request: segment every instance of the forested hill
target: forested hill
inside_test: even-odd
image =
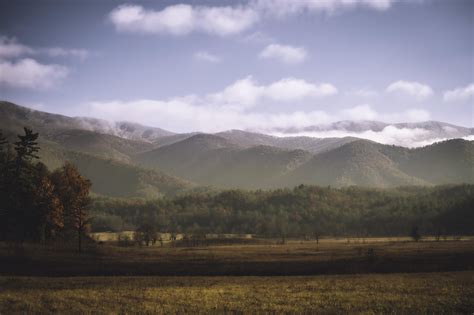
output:
[[[305,236],[326,235],[345,236],[408,235],[415,227],[422,234],[436,235],[453,234],[474,234],[474,185],[466,185],[427,187],[402,187],[391,189],[373,189],[353,187],[338,188],[299,185],[292,189],[283,189],[268,191],[253,191],[233,190],[210,193],[191,194],[171,199],[167,198],[148,202],[105,199],[95,199],[92,207],[95,218],[93,228],[97,231],[119,231],[124,228],[133,229],[144,224],[151,224],[163,232],[190,233],[249,233],[275,237],[284,236]]]
[[[300,184],[342,187],[354,186],[385,188],[406,185],[474,184],[474,141],[452,139],[438,142],[419,148],[410,148],[388,145],[352,137],[332,138],[290,137],[277,137],[248,131],[232,130],[214,134],[196,133],[177,134],[158,128],[126,122],[113,123],[92,118],[70,117],[33,110],[7,102],[0,102],[0,129],[12,143],[25,126],[39,132],[40,158],[52,171],[68,160],[76,164],[81,172],[92,181],[92,191],[97,194],[112,197],[152,199],[161,196],[173,196],[200,187],[218,189],[262,189],[291,188]],[[389,128],[424,128],[426,133],[441,137],[456,136],[463,137],[472,133],[471,129],[438,122],[395,124]],[[377,122],[352,122],[346,121],[318,127],[355,132],[371,130],[380,131],[389,125]]]
[[[412,149],[396,146],[385,145],[366,140],[356,140],[314,155],[304,150],[289,150],[261,145],[248,148],[242,148],[219,136],[211,135],[200,135],[137,155],[136,161],[144,167],[160,170],[197,183],[223,188],[266,189],[295,186],[301,184],[342,186],[393,187],[403,185],[429,185],[467,183],[474,183],[474,142],[461,139],[454,139],[436,143],[426,147]]]

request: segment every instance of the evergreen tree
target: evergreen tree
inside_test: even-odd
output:
[[[0,129],[0,240],[6,239],[7,221],[8,221],[7,214],[8,200],[7,187],[7,172],[9,159],[7,150],[8,142]]]
[[[18,135],[19,141],[14,143],[17,156],[16,158],[17,162],[17,167],[19,167],[24,163],[30,162],[34,159],[38,159],[37,152],[38,154],[39,148],[37,141],[39,135],[38,133],[34,133],[30,128],[24,127],[25,135]]]
[[[37,141],[39,135],[26,127],[24,129],[24,135],[18,135],[19,141],[14,143],[14,149],[16,156],[6,162],[3,176],[4,180],[4,190],[6,195],[4,199],[5,206],[6,234],[12,240],[22,242],[26,240],[34,240],[37,235],[37,229],[34,228],[38,220],[38,214],[35,208],[35,197],[34,192],[38,184],[34,166],[34,160],[39,158],[36,154],[39,150]]]
[[[3,153],[5,149],[6,151],[6,147],[8,144],[8,142],[4,136],[2,131],[0,129],[0,153]]]

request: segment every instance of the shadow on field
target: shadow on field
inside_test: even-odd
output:
[[[172,247],[126,248],[108,245],[90,245],[84,253],[77,253],[67,248],[47,247],[35,245],[24,245],[13,250],[4,244],[0,244],[0,275],[43,276],[135,276],[155,275],[184,276],[270,276],[336,274],[421,272],[430,272],[474,270],[474,241],[421,242],[383,242],[359,244],[297,242],[281,245],[262,244],[256,245],[238,245],[170,248]]]

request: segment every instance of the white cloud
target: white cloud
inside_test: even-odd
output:
[[[416,122],[427,121],[431,118],[431,114],[428,111],[420,109],[411,109],[406,111],[405,111],[403,116],[403,121],[410,122]]]
[[[274,38],[271,37],[265,33],[261,31],[257,31],[243,37],[242,40],[244,42],[260,44],[266,44],[274,42]]]
[[[285,136],[303,135],[317,137],[338,137],[353,136],[388,144],[394,144],[408,146],[420,146],[439,140],[426,130],[419,128],[399,128],[391,125],[378,132],[374,131],[352,132],[345,130],[303,131],[308,127],[329,123],[345,119],[358,120],[409,121],[425,120],[429,116],[428,112],[418,109],[412,109],[397,113],[379,113],[367,104],[356,106],[331,114],[323,110],[319,110],[284,112],[259,112],[255,109],[251,111],[247,109],[262,102],[279,102],[292,101],[310,97],[330,95],[338,90],[330,84],[312,84],[300,79],[290,78],[283,79],[263,86],[250,76],[237,81],[218,92],[201,96],[192,95],[161,100],[110,101],[89,103],[86,107],[89,111],[85,113],[81,105],[81,115],[88,115],[104,119],[121,120],[125,117],[129,120],[180,132],[198,131],[215,132],[232,129],[245,129]]]
[[[353,120],[374,120],[378,118],[378,113],[371,108],[369,104],[365,104],[363,105],[355,106],[355,107],[347,109],[345,109],[341,111],[342,115],[348,119]]]
[[[150,32],[168,32],[176,35],[183,34],[190,32],[194,26],[194,13],[192,7],[189,5],[178,5],[170,6],[161,11],[148,11],[137,5],[122,5],[116,8],[111,12],[110,17],[111,20],[119,31],[124,31],[141,32],[145,33]]]
[[[374,120],[388,122],[415,122],[426,121],[430,119],[430,114],[428,111],[421,109],[409,109],[401,112],[389,113],[380,113],[375,110],[368,104],[364,104],[353,107],[341,110],[339,115],[340,119],[357,120],[355,121],[368,120]]]
[[[332,14],[342,10],[353,9],[358,7],[371,9],[379,11],[383,11],[389,9],[396,0],[296,0],[253,0],[253,6],[259,11],[268,16],[285,17],[283,16],[294,15],[304,13],[314,13],[323,12],[328,14]]]
[[[343,130],[310,131],[305,132],[287,133],[275,132],[274,135],[283,137],[294,136],[304,136],[320,138],[324,138],[333,137],[337,138],[348,137],[353,137],[370,140],[383,144],[394,145],[409,147],[419,147],[428,145],[446,139],[444,138],[438,138],[435,136],[428,130],[421,128],[399,128],[393,125],[388,125],[380,131],[367,130],[360,132],[354,132]]]
[[[279,127],[288,128],[296,126],[303,127],[319,123],[326,123],[330,121],[330,116],[322,111],[283,113],[247,113],[231,107],[210,105],[199,105],[187,98],[175,98],[164,101],[154,100],[140,100],[128,102],[117,101],[105,102],[95,102],[88,104],[88,115],[105,119],[122,120],[124,116],[129,120],[156,126],[175,131],[193,131],[216,132],[231,129],[270,129]]]
[[[15,38],[9,38],[5,36],[0,36],[0,58],[10,58],[17,57],[22,55],[29,54],[33,53],[33,50],[31,48],[19,43]]]
[[[337,89],[330,84],[312,84],[300,79],[287,78],[264,85],[259,84],[250,75],[226,87],[221,91],[200,96],[194,95],[171,98],[167,100],[139,100],[128,102],[117,101],[105,102],[93,102],[88,105],[89,111],[88,115],[106,119],[121,120],[125,117],[130,120],[178,131],[218,131],[236,128],[264,128],[269,129],[279,127],[286,128],[307,126],[317,123],[327,122],[332,119],[330,115],[323,111],[297,111],[289,113],[266,113],[250,112],[246,110],[262,102],[285,102],[332,95],[337,93]]]
[[[365,98],[369,98],[373,97],[378,96],[378,92],[372,89],[367,88],[364,88],[360,89],[354,89],[349,91],[348,94],[351,95]]]
[[[207,97],[210,103],[217,104],[224,106],[230,106],[236,108],[243,108],[255,106],[260,99],[264,96],[265,92],[265,87],[258,85],[256,81],[250,76],[246,77],[246,78],[238,80],[232,84],[228,86],[222,91],[216,93],[210,94]]]
[[[139,100],[127,102],[120,101],[100,102],[88,103],[88,115],[105,119],[120,121],[125,117],[131,121],[137,121],[142,123],[180,132],[198,131],[209,132],[217,132],[232,129],[245,129],[272,134],[276,136],[305,136],[321,138],[334,137],[356,137],[375,141],[379,143],[412,147],[424,146],[445,139],[439,138],[428,130],[421,128],[400,128],[390,124],[379,131],[368,130],[360,132],[355,132],[338,129],[319,131],[300,131],[307,127],[329,123],[342,119],[341,115],[331,115],[324,111],[302,111],[275,113],[251,113],[224,106],[196,104],[196,97],[173,98],[165,101],[155,100]],[[293,132],[280,132],[275,130],[296,130]],[[81,114],[84,115],[84,108],[81,106]]]
[[[239,6],[230,7],[230,6],[211,7],[207,6],[193,6],[185,4],[178,4],[169,6],[160,11],[148,10],[138,5],[121,5],[114,9],[109,15],[110,20],[115,26],[118,31],[145,33],[155,33],[153,34],[166,33],[176,35],[184,35],[193,32],[203,32],[223,36],[235,34],[239,33],[249,28],[258,21],[259,18],[257,13],[249,7]]]
[[[148,100],[95,102],[88,104],[89,111],[88,115],[105,119],[122,120],[124,116],[129,120],[177,131],[195,131],[214,132],[232,129],[246,129],[273,133],[277,130],[292,130],[299,135],[305,135],[304,128],[346,119],[355,120],[377,120],[393,122],[412,122],[429,119],[429,112],[419,109],[410,109],[402,112],[388,113],[379,113],[369,105],[365,104],[342,110],[331,114],[323,110],[319,110],[284,112],[260,112],[255,109],[247,110],[261,103],[284,102],[289,102],[332,95],[337,93],[337,89],[329,83],[313,84],[301,79],[291,78],[286,78],[264,85],[259,83],[252,77],[248,76],[229,85],[221,91],[200,96],[192,95],[181,97],[176,97],[165,100]],[[420,130],[411,131],[388,128],[381,134],[371,133],[352,135],[390,144],[419,145],[432,138],[427,136],[423,139],[424,131]],[[323,137],[333,136],[340,137],[350,135],[344,130],[326,130],[324,134],[312,135]]]
[[[16,38],[11,38],[4,36],[0,36],[0,58],[6,59],[15,58],[27,55],[46,55],[52,57],[74,57],[78,58],[82,60],[86,59],[90,54],[88,50],[82,49],[69,49],[58,47],[36,48],[27,46],[22,44],[18,42]]]
[[[334,95],[338,93],[338,91],[336,87],[329,83],[315,84],[309,83],[304,80],[293,78],[285,78],[273,83],[266,87],[265,96],[271,99],[278,101],[295,101],[300,100],[304,98],[311,97],[322,97]]]
[[[431,87],[427,85],[417,82],[400,80],[390,84],[386,89],[387,92],[397,92],[409,95],[414,97],[419,100],[423,100],[433,95],[433,91]]]
[[[275,59],[288,64],[295,64],[303,62],[307,58],[307,54],[306,50],[302,47],[297,47],[286,45],[274,44],[270,44],[262,50],[258,57],[268,59]]]
[[[447,102],[465,101],[469,99],[474,97],[474,83],[471,84],[465,87],[455,88],[457,89],[445,91],[443,95],[443,100]]]
[[[196,60],[208,62],[213,63],[217,63],[221,62],[221,58],[215,55],[205,51],[200,51],[195,53],[194,52],[194,57]]]
[[[379,11],[388,10],[396,0],[272,0],[250,0],[245,4],[230,6],[196,6],[185,4],[171,5],[159,10],[146,9],[139,5],[126,4],[118,6],[110,12],[109,19],[118,31],[127,32],[158,34],[184,35],[193,32],[201,32],[223,36],[238,34],[251,28],[264,17],[272,18],[298,14],[306,12],[310,13],[325,12],[331,14],[343,10],[357,8],[367,8]]]
[[[204,30],[209,33],[213,33],[219,35],[226,35],[237,34],[249,28],[258,21],[258,14],[249,8],[237,7],[202,7],[197,9],[199,19],[198,20],[198,25]]]
[[[209,95],[208,100],[215,104],[217,104],[239,108],[243,108],[255,106],[259,102],[268,100],[280,102],[297,101],[307,98],[321,97],[330,96],[338,93],[338,89],[329,83],[313,84],[301,79],[291,78],[285,78],[267,85],[259,85],[250,75],[246,78],[239,80],[225,88],[223,91]]]
[[[15,62],[0,60],[0,85],[15,87],[38,89],[47,89],[52,87],[67,76],[68,72],[67,68],[62,66],[53,64],[49,65],[42,64],[30,58],[26,58]]]
[[[81,60],[84,60],[90,56],[90,52],[84,49],[67,49],[59,47],[54,47],[50,48],[41,48],[36,50],[36,52],[42,54],[46,54],[52,57],[73,57],[77,58]]]

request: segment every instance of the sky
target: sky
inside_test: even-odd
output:
[[[259,130],[268,132],[290,128],[294,130],[341,120],[373,120],[389,122],[441,121],[474,128],[474,1],[466,0],[261,0],[239,1],[189,1],[43,0],[0,0],[0,99],[44,111],[76,116],[90,116],[115,121],[133,121],[178,132],[198,131],[213,132],[231,129]]]

